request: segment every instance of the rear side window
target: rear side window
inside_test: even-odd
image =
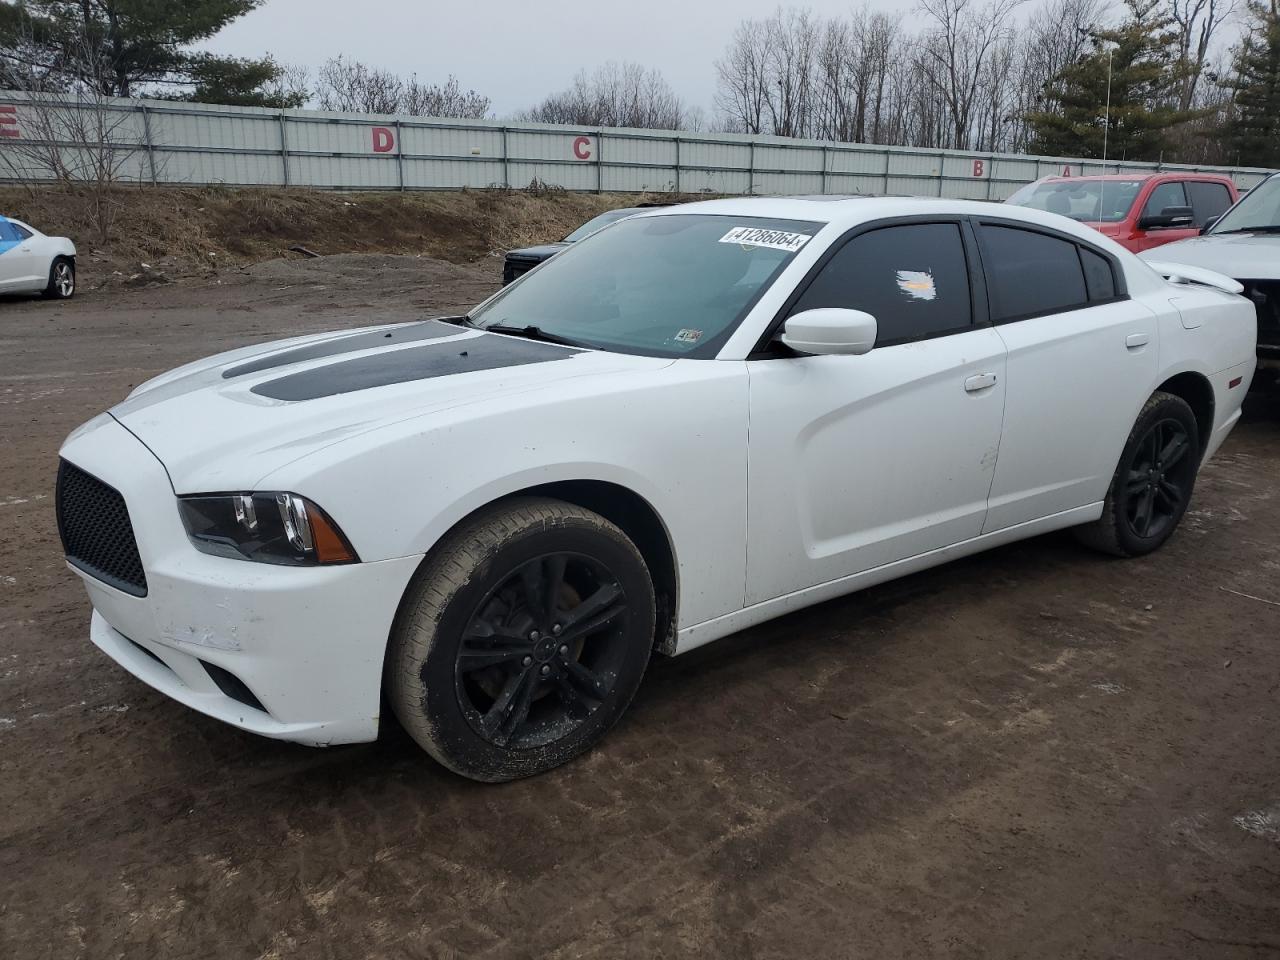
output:
[[[1107,301],[1115,298],[1116,294],[1115,279],[1111,263],[1104,257],[1085,247],[1079,247],[1079,253],[1084,271],[1089,301]]]
[[[19,241],[23,241],[32,237],[33,235],[30,231],[15,223],[10,222],[11,228],[15,231],[16,237]]]
[[[1231,204],[1231,195],[1226,185],[1219,183],[1190,181],[1186,183],[1186,188],[1194,214],[1194,222],[1197,227],[1203,227],[1208,220],[1221,215]]]
[[[1071,309],[1087,304],[1089,297],[1080,255],[1072,242],[1029,230],[986,224],[980,227],[984,265],[987,276],[992,318],[998,322],[1018,319]]]
[[[0,242],[15,242],[21,239],[18,234],[16,226],[10,222],[6,221],[0,221]]]
[[[959,225],[952,223],[912,224],[880,228],[855,237],[837,251],[801,296],[791,313],[823,307],[837,307],[863,310],[875,316],[878,322],[877,347],[968,329],[972,324],[972,307],[967,262]]]
[[[1182,207],[1188,205],[1182,182],[1175,181],[1161,184],[1154,188],[1143,210],[1143,216],[1159,216],[1167,207]]]

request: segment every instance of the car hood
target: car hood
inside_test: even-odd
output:
[[[1196,237],[1164,245],[1140,254],[1144,259],[1203,267],[1236,279],[1253,279],[1257,280],[1280,279],[1280,235],[1233,233]]]
[[[508,251],[505,257],[513,259],[524,259],[545,260],[569,246],[568,242],[561,241],[553,243],[522,248]]]
[[[238,350],[189,365],[142,384],[110,413],[147,446],[167,468],[177,494],[253,489],[267,474],[315,451],[385,425],[519,393],[530,394],[528,405],[536,404],[536,395],[570,378],[622,375],[656,370],[673,361],[568,347],[495,334],[432,320],[299,339]]]

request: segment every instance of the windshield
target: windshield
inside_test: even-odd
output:
[[[1132,206],[1142,186],[1142,180],[1110,180],[1064,179],[1031,183],[1018,190],[1006,202],[1062,215],[1083,222],[1118,222],[1124,219]]]
[[[469,318],[476,326],[535,327],[542,334],[605,349],[663,357],[714,357],[745,314],[822,224],[812,222],[718,215],[681,214],[630,218],[565,249],[473,311]]]
[[[640,211],[636,208],[625,208],[617,210],[608,211],[588,221],[576,229],[564,238],[564,242],[576,242],[596,232],[606,226],[617,221],[633,215]]]
[[[1253,188],[1213,226],[1209,233],[1214,234],[1255,229],[1263,230],[1280,228],[1280,176],[1273,176]]]

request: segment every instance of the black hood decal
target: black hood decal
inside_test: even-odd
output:
[[[222,374],[224,380],[299,362],[320,359],[380,347],[441,338],[461,334],[466,329],[435,320],[428,320],[387,330],[374,330],[310,344],[251,360],[227,369]]]
[[[339,362],[289,375],[251,387],[253,393],[274,399],[288,401],[305,401],[389,385],[506,367],[562,360],[584,351],[557,345],[490,334],[449,343],[424,345]]]

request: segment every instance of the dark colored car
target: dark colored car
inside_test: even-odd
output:
[[[508,251],[504,259],[503,285],[508,284],[574,242],[584,238],[612,223],[651,208],[668,205],[660,203],[645,203],[637,206],[606,211],[583,224],[560,241]]]

